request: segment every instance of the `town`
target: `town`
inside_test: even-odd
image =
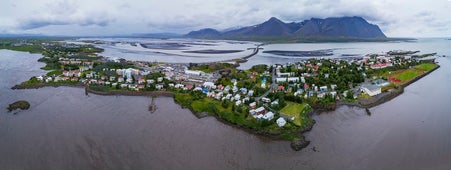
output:
[[[48,64],[43,68],[51,71],[44,75],[34,77],[20,85],[23,88],[50,85],[54,86],[67,85],[89,86],[89,90],[102,92],[121,91],[150,92],[155,91],[170,92],[174,94],[174,100],[201,116],[210,115],[215,116],[233,124],[281,138],[291,140],[299,136],[298,132],[310,128],[314,122],[309,116],[313,109],[319,109],[333,110],[338,103],[359,104],[360,100],[375,98],[389,92],[434,69],[438,66],[430,60],[423,60],[424,56],[413,55],[417,52],[393,51],[356,57],[339,59],[333,58],[312,58],[293,63],[266,65],[257,65],[248,70],[236,70],[236,63],[167,63],[132,61],[127,61],[123,59],[111,59],[100,57],[95,54],[102,50],[89,45],[80,45],[59,43],[42,44],[44,57],[39,60]]]

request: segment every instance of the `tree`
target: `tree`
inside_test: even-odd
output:
[[[224,100],[221,105],[222,105],[223,108],[228,108],[229,107],[229,103],[228,100]]]

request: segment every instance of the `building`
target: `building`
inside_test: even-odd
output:
[[[381,93],[381,87],[377,86],[378,85],[367,84],[363,84],[361,87],[362,92],[364,92],[371,96],[373,96],[377,95]]]
[[[276,122],[279,127],[281,127],[285,126],[286,122],[287,121],[283,118],[281,117],[277,119]]]
[[[203,72],[202,71],[190,70],[185,70],[185,74],[193,76],[199,76],[203,75]]]
[[[289,77],[287,78],[276,78],[276,82],[299,82],[299,77]]]
[[[270,112],[266,113],[264,116],[263,114],[263,119],[270,120],[272,120],[274,117],[274,113],[273,112]]]

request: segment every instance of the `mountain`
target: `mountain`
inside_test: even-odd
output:
[[[364,19],[360,17],[342,17],[340,18],[313,19],[311,19],[303,22],[306,23],[298,30],[293,34],[303,37],[337,37],[360,38],[387,38],[377,25],[370,24]]]
[[[212,38],[220,36],[221,33],[218,31],[214,29],[209,28],[203,29],[196,31],[192,31],[184,36],[194,38],[200,38],[204,39],[208,38]]]
[[[364,19],[360,17],[336,17],[321,19],[314,18],[300,22],[296,22],[286,23],[274,17],[260,24],[221,32],[210,28],[197,31],[193,31],[183,36],[185,37],[192,38],[223,39],[250,40],[284,40],[297,41],[317,39],[329,40],[336,39],[350,39],[354,40],[359,39],[385,39],[386,37],[377,25],[370,24]]]
[[[272,17],[267,21],[261,24],[253,26],[241,28],[242,29],[233,30],[223,33],[222,35],[227,37],[228,36],[242,36],[246,37],[263,36],[291,36],[293,32],[294,32],[296,28],[293,29],[291,26],[274,17]]]

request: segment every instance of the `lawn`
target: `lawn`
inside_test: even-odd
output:
[[[395,78],[401,80],[401,82],[405,82],[411,80],[416,77],[422,74],[422,73],[416,70],[412,69],[407,69],[409,70],[406,70],[398,74],[393,76]]]
[[[299,126],[303,125],[302,124],[301,112],[303,111],[306,104],[300,104],[291,102],[287,102],[287,104],[281,111],[280,109],[280,113],[291,117],[295,117],[293,123]]]
[[[422,71],[426,71],[426,72],[431,70],[437,67],[437,65],[432,63],[426,63],[422,64],[415,66],[415,69],[422,70]]]

